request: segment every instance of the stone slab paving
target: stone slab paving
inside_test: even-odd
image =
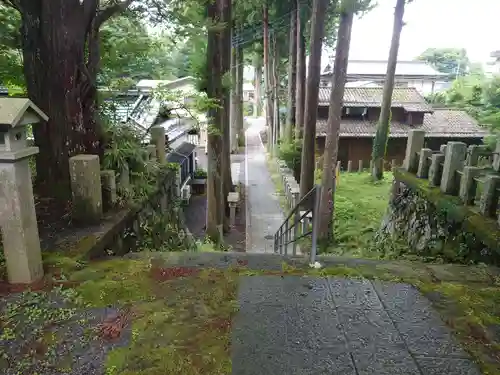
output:
[[[272,237],[284,220],[284,216],[282,212],[272,179],[268,171],[264,146],[262,144],[259,133],[263,126],[262,119],[249,119],[249,126],[246,132],[246,170],[245,183],[247,187],[247,252],[271,253],[274,252],[274,247]]]
[[[240,310],[233,321],[232,353],[233,375],[384,375],[477,375],[481,373],[465,351],[459,345],[426,298],[410,285],[360,279],[329,278],[290,276],[248,276],[242,278],[238,295]]]

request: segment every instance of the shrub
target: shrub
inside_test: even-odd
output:
[[[285,161],[287,167],[294,171],[294,174],[297,179],[300,174],[301,160],[302,145],[302,141],[300,140],[295,140],[290,143],[281,143],[279,147],[279,158]]]
[[[207,177],[207,171],[206,171],[203,169],[196,169],[193,176],[194,176],[195,179],[206,179]]]

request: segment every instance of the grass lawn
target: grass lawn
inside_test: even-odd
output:
[[[392,182],[392,173],[387,172],[383,181],[373,183],[368,172],[363,173],[341,173],[338,183],[335,198],[335,237],[336,245],[327,251],[354,256],[368,256],[367,247],[375,232],[380,226],[383,217],[386,211],[389,201],[389,193]]]

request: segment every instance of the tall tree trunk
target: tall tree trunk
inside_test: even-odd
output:
[[[274,142],[277,147],[278,141],[281,135],[280,120],[279,87],[280,87],[279,78],[279,50],[277,44],[277,34],[275,31],[273,34],[273,64],[272,68],[273,78],[273,112],[274,134]]]
[[[221,73],[223,80],[221,101],[222,107],[223,151],[222,160],[223,193],[222,202],[224,215],[223,216],[224,231],[228,232],[230,228],[229,215],[230,214],[229,205],[227,200],[229,192],[233,190],[231,171],[231,138],[230,136],[231,128],[229,112],[230,104],[230,96],[231,86],[224,82],[224,77],[230,74],[231,66],[231,14],[232,0],[224,0],[223,4],[221,21],[224,27],[220,35],[221,65]]]
[[[304,125],[305,92],[306,92],[305,86],[306,82],[306,61],[305,38],[304,34],[305,24],[304,20],[302,18],[300,6],[300,0],[297,0],[297,56],[296,60],[297,65],[296,80],[296,99],[295,103],[296,107],[295,118],[295,135],[296,139],[302,138],[302,133]]]
[[[336,175],[335,170],[337,162],[339,138],[345,83],[346,83],[347,71],[351,34],[354,15],[354,10],[346,4],[349,0],[342,1],[342,8],[336,46],[336,51],[334,69],[334,73],[332,79],[332,89],[330,95],[330,101],[325,148],[323,159],[322,194],[321,199],[319,223],[319,240],[326,242],[331,243],[333,239],[334,209],[335,195]]]
[[[236,104],[237,104],[237,125],[238,143],[242,140],[244,139],[244,119],[243,96],[244,74],[244,50],[243,46],[239,46],[237,50],[237,94],[238,96]],[[236,145],[238,148],[238,144]]]
[[[222,242],[223,228],[223,218],[224,214],[223,207],[223,184],[222,165],[223,143],[223,116],[221,107],[216,107],[209,110],[208,142],[207,195],[207,213],[206,234],[218,247]],[[222,83],[222,55],[220,39],[220,31],[217,26],[218,20],[222,19],[224,0],[216,0],[216,2],[211,2],[207,5],[208,9],[208,16],[212,23],[208,30],[207,59],[207,63],[210,68],[210,73],[207,78],[208,82],[207,92],[207,96],[212,99],[220,101],[223,96]]]
[[[373,142],[372,155],[373,166],[372,177],[376,180],[382,180],[384,169],[383,161],[385,154],[390,128],[392,96],[394,87],[395,75],[401,34],[404,23],[403,20],[405,5],[405,0],[397,0],[395,9],[392,39],[390,49],[386,76],[384,84],[382,104],[379,120],[377,126],[377,131]]]
[[[262,57],[257,55],[254,59],[254,83],[255,91],[254,95],[253,112],[253,117],[257,117],[261,116],[262,110],[262,102],[261,98],[262,92],[261,88],[262,80]]]
[[[231,140],[231,151],[237,150],[237,134],[238,124],[237,126],[238,116],[237,112],[238,110],[238,78],[237,74],[238,70],[238,60],[237,56],[238,52],[238,47],[232,47],[231,52],[231,93],[230,114],[231,132],[230,130]]]
[[[270,70],[269,47],[269,28],[268,7],[267,2],[264,6],[263,23],[264,31],[263,29],[264,36],[263,34],[264,74],[265,95],[266,105],[266,109],[267,141],[268,149],[271,150],[273,141],[272,137],[273,135],[273,119],[272,98]]]
[[[318,108],[318,99],[321,69],[321,59],[323,40],[325,28],[325,21],[329,0],[314,0],[313,5],[313,10],[311,22],[311,48],[306,86],[306,99],[304,119],[304,127],[301,162],[300,189],[301,198],[303,197],[311,190],[314,185],[315,155],[316,124]]]
[[[292,141],[293,137],[295,122],[295,104],[297,55],[297,5],[296,1],[292,1],[291,4],[290,28],[289,47],[288,76],[287,106],[286,126],[285,137],[286,142],[290,143]]]
[[[65,199],[71,197],[69,171],[69,157],[79,153],[96,154],[102,156],[102,132],[96,117],[96,102],[97,98],[96,75],[100,57],[98,41],[99,26],[115,13],[113,11],[101,16],[97,10],[97,2],[87,2],[83,5],[61,0],[46,1],[20,0],[19,5],[22,20],[21,33],[25,76],[29,98],[49,116],[48,122],[34,126],[35,145],[40,149],[37,159],[37,187],[45,194]]]

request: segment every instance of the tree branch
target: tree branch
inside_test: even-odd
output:
[[[95,24],[97,28],[101,28],[99,27],[110,18],[116,14],[121,12],[127,9],[128,7],[134,0],[124,0],[109,6],[105,8],[98,12],[96,19],[96,24]]]

